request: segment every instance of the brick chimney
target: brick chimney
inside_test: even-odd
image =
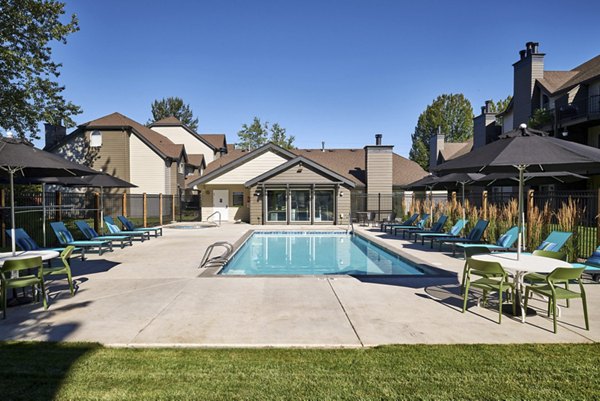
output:
[[[61,125],[55,125],[46,123],[44,124],[45,132],[45,145],[44,149],[49,149],[57,143],[61,141],[66,135],[66,128]]]
[[[383,211],[392,211],[393,175],[393,145],[382,145],[382,134],[375,134],[375,145],[368,145],[364,147],[366,160],[366,180],[368,199],[367,206],[368,210],[378,210],[379,208]]]
[[[513,64],[514,69],[513,88],[513,129],[518,128],[521,123],[527,123],[533,112],[533,92],[536,79],[541,79],[544,75],[544,54],[538,52],[539,43],[535,42],[527,42],[524,50],[519,51],[520,60]]]
[[[429,164],[430,170],[437,165],[438,157],[440,152],[444,150],[445,140],[445,135],[441,132],[441,128],[438,126],[438,132],[430,138],[430,151]]]

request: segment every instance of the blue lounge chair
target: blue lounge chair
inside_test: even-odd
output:
[[[548,236],[540,245],[537,249],[538,250],[550,251],[557,252],[562,248],[572,235],[572,232],[552,231]]]
[[[121,248],[124,248],[126,244],[132,246],[132,237],[128,235],[114,235],[102,236],[97,233],[88,223],[82,220],[75,221],[76,227],[80,230],[87,240],[94,241],[98,240],[102,241],[102,240],[114,242],[115,241],[120,241]]]
[[[381,223],[380,227],[380,231],[387,231],[387,229],[390,229],[390,234],[392,229],[392,228],[396,226],[413,226],[420,214],[416,213],[406,220],[402,222]]]
[[[467,222],[467,219],[459,219],[453,227],[446,233],[426,233],[416,234],[416,237],[421,239],[421,243],[423,246],[425,239],[430,240],[430,248],[433,248],[433,243],[434,239],[446,239],[450,238],[459,237],[460,233],[464,227]]]
[[[124,230],[125,231],[142,231],[146,232],[153,233],[155,237],[162,236],[162,227],[155,227],[149,228],[141,227],[137,227],[128,219],[124,216],[121,215],[117,216],[118,220],[123,224]]]
[[[422,230],[417,229],[404,231],[408,233],[409,241],[414,234],[415,242],[417,241],[417,234],[438,233],[442,233],[444,227],[447,220],[447,215],[441,215],[439,219],[433,224],[430,229],[420,229]]]
[[[150,239],[150,232],[144,231],[124,231],[119,228],[111,216],[105,216],[104,221],[110,233],[116,235],[128,235],[132,237],[139,237],[142,242],[146,239]]]
[[[598,281],[600,278],[600,245],[584,263],[572,263],[573,267],[578,268],[585,267],[584,273],[590,275],[594,281]]]
[[[443,244],[449,244],[454,246],[452,248],[454,257],[456,253],[456,248],[455,244],[460,243],[483,243],[482,237],[490,221],[480,219],[466,237],[460,238],[439,239],[439,248],[441,252]]]
[[[393,231],[394,236],[397,236],[399,231],[403,231],[403,239],[405,236],[405,232],[411,230],[423,230],[425,227],[425,225],[430,216],[429,214],[423,214],[419,220],[416,224],[417,225],[397,226],[393,226],[390,231],[392,232]]]
[[[15,242],[18,247],[24,251],[41,250],[50,250],[58,252],[62,252],[65,248],[60,247],[56,248],[43,248],[38,245],[36,241],[32,239],[24,229],[20,228],[15,228]],[[7,228],[6,232],[9,237],[11,236],[11,230]],[[75,248],[74,251],[81,253],[81,248]],[[83,255],[82,258],[83,261]]]
[[[51,222],[50,225],[54,232],[60,244],[66,247],[67,246],[71,245],[82,248],[82,259],[85,259],[85,253],[88,249],[97,247],[99,250],[99,255],[102,255],[103,251],[103,247],[107,247],[109,251],[112,251],[112,241],[99,240],[95,241],[87,240],[75,240],[70,232],[66,227],[63,222],[58,222]]]
[[[495,244],[472,243],[468,243],[464,242],[454,244],[455,246],[464,250],[468,248],[475,247],[479,248],[484,247],[492,251],[497,251],[508,250],[512,248],[517,240],[518,236],[518,227],[514,226],[505,233],[499,237]]]

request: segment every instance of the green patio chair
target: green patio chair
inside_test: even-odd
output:
[[[540,256],[554,259],[566,261],[566,253],[562,252],[547,251],[535,249],[532,254],[536,256]],[[548,274],[542,273],[534,273],[527,273],[523,278],[524,282],[530,284],[534,284],[545,283],[547,278]],[[568,280],[564,284],[566,289],[568,289]],[[567,307],[569,307],[569,301],[567,298],[566,303]]]
[[[472,246],[474,247],[465,248],[464,252],[465,258],[465,263],[463,269],[461,284],[461,292],[464,291],[466,280],[467,272],[469,268],[468,259],[475,255],[485,254],[489,254],[492,252],[489,248],[481,246]],[[472,269],[471,272],[472,275],[476,275],[482,277],[492,277],[495,275],[485,273]]]
[[[466,260],[468,267],[466,271],[466,276],[464,293],[463,298],[463,307],[462,312],[464,313],[467,308],[468,293],[470,288],[480,288],[483,292],[483,304],[487,304],[487,296],[489,292],[494,291],[498,292],[499,302],[499,318],[498,323],[501,324],[503,297],[503,293],[508,290],[511,290],[514,300],[514,284],[508,281],[508,275],[499,263],[490,261],[481,261],[470,258]],[[477,272],[477,275],[482,275],[482,277],[473,281],[471,279],[471,275]],[[516,309],[514,301],[513,304],[513,314],[516,314]]]
[[[526,287],[525,298],[525,303],[524,307],[527,308],[528,299],[530,293],[536,293],[548,298],[548,317],[552,312],[553,318],[554,333],[557,333],[557,300],[562,299],[574,299],[581,298],[582,300],[586,331],[589,330],[589,323],[587,309],[586,294],[581,280],[581,276],[585,268],[581,268],[557,268],[546,277],[546,283],[542,285],[531,285]],[[557,284],[567,282],[572,280],[577,281],[581,292],[577,292],[557,286]]]
[[[72,246],[68,246],[60,253],[60,259],[62,263],[62,266],[54,267],[47,267],[43,269],[43,275],[47,276],[66,275],[68,282],[71,295],[72,297],[74,294],[74,289],[71,271],[70,266],[70,257],[76,247]]]
[[[0,283],[1,289],[0,294],[4,320],[6,317],[7,301],[8,289],[13,289],[31,287],[34,298],[37,302],[41,293],[42,296],[44,309],[47,309],[47,303],[43,275],[43,266],[41,256],[21,259],[6,260],[0,270]],[[33,273],[32,270],[38,270]]]

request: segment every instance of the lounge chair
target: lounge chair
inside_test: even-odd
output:
[[[65,249],[64,247],[50,248],[44,248],[39,246],[36,241],[32,239],[24,229],[20,228],[15,228],[15,242],[18,247],[23,251],[44,250],[50,250],[55,251],[60,253]],[[81,248],[75,248],[74,251],[82,254],[82,261],[83,259],[83,253],[81,252]],[[11,230],[7,228],[6,232],[9,237],[11,236]]]
[[[538,247],[537,250],[541,250],[557,252],[562,248],[572,235],[572,232],[552,231],[548,236]]]
[[[380,227],[380,231],[387,231],[387,229],[390,229],[390,234],[392,229],[395,226],[413,226],[420,214],[416,213],[406,220],[402,222],[381,223]]]
[[[417,229],[416,227],[412,230],[404,230],[403,235],[408,232],[408,240],[410,240],[412,235],[414,235],[416,243],[417,238],[417,234],[438,233],[442,233],[444,227],[447,220],[447,215],[442,215],[431,227],[430,229]]]
[[[115,242],[120,240],[121,248],[124,248],[126,244],[132,246],[132,237],[129,235],[114,235],[102,236],[97,233],[88,223],[82,220],[75,221],[76,227],[80,230],[87,240],[95,241],[96,240],[102,240]]]
[[[142,231],[146,232],[153,233],[155,237],[162,236],[162,227],[154,227],[150,228],[142,227],[136,227],[133,222],[132,222],[124,216],[120,215],[116,217],[118,218],[118,220],[123,224],[124,230],[125,231]]]
[[[405,238],[405,232],[411,230],[423,230],[425,227],[425,225],[430,216],[429,214],[423,214],[419,220],[416,224],[417,225],[399,226],[394,226],[391,228],[391,232],[393,232],[394,236],[398,235],[399,231],[403,231],[403,238]]]
[[[468,243],[464,242],[454,244],[455,247],[461,248],[465,251],[471,247],[483,247],[487,248],[491,251],[499,251],[508,250],[512,248],[517,240],[518,236],[518,227],[514,226],[507,231],[499,237],[495,244],[472,243]]]
[[[600,278],[600,245],[585,262],[581,263],[572,263],[573,267],[578,268],[585,267],[584,273],[590,275],[594,281],[598,281]]]
[[[103,247],[108,248],[109,251],[112,251],[112,242],[104,240],[74,240],[74,238],[70,232],[66,227],[63,222],[51,222],[50,225],[54,232],[60,244],[66,247],[67,246],[71,245],[82,248],[82,260],[86,259],[85,258],[85,254],[86,250],[97,247],[99,251],[99,255],[102,255],[103,251]]]
[[[459,219],[455,225],[446,233],[426,233],[416,234],[416,238],[421,238],[421,243],[423,246],[425,239],[430,240],[430,248],[433,248],[433,243],[434,239],[439,239],[437,240],[459,237],[460,233],[464,227],[467,222],[467,219]]]
[[[379,221],[379,224],[394,223],[396,218],[396,212],[393,211],[389,213],[388,212],[387,216]]]
[[[128,235],[132,237],[139,237],[142,242],[146,239],[150,239],[150,232],[146,231],[124,231],[119,228],[111,216],[105,216],[104,221],[110,233],[114,235]]]
[[[484,233],[487,228],[489,221],[480,219],[466,237],[456,238],[442,239],[438,240],[440,241],[439,248],[441,252],[443,244],[448,244],[452,245],[453,257],[456,253],[456,243],[467,243],[480,244],[484,242],[482,239]]]

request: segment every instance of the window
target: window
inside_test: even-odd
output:
[[[244,198],[244,193],[242,192],[233,192],[232,197],[233,197],[232,201],[232,205],[235,207],[236,206],[243,206]]]
[[[267,190],[267,221],[274,222],[287,221],[286,215],[287,209],[286,194],[286,190]]]
[[[178,166],[178,170],[179,174],[184,174],[185,170],[185,164],[183,163],[179,163]]]
[[[315,190],[315,221],[319,222],[321,221],[325,221],[329,222],[334,220],[334,190]]]
[[[94,130],[90,135],[90,147],[101,147],[102,143],[102,134],[99,130]]]
[[[310,190],[291,190],[291,221],[310,221]]]

